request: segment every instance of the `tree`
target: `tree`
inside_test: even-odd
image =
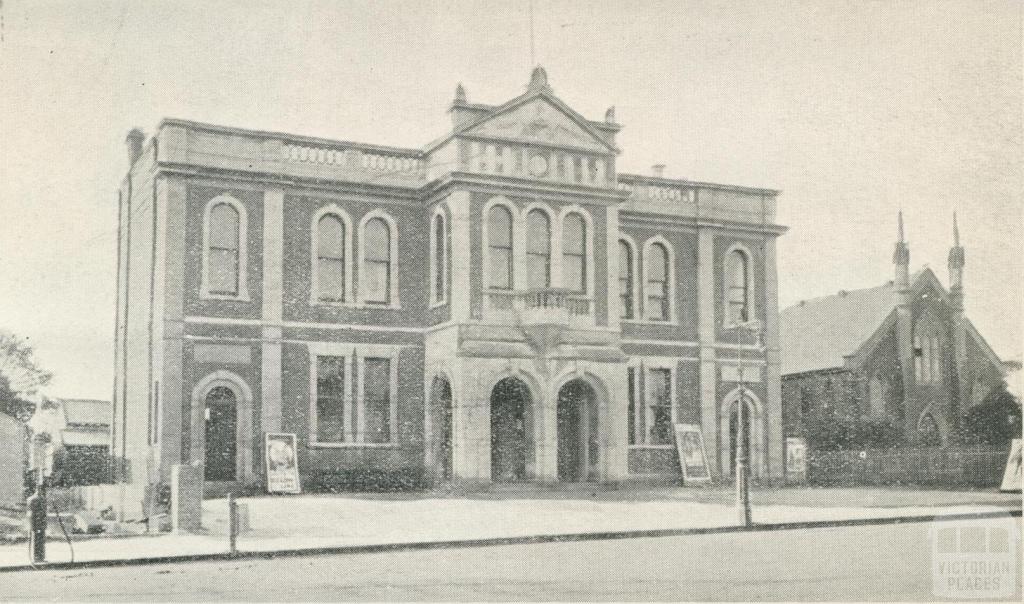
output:
[[[1021,404],[1013,394],[1008,391],[1006,383],[1002,382],[999,387],[992,390],[982,401],[968,412],[963,423],[963,439],[966,443],[989,445],[1006,445],[1014,438],[1020,438],[1022,417]]]
[[[10,415],[22,421],[27,421],[34,412],[35,405],[32,401],[39,393],[39,389],[48,384],[52,377],[51,373],[39,367],[34,356],[33,348],[26,341],[7,331],[0,331],[0,412]]]

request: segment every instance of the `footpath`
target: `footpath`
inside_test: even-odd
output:
[[[323,494],[239,498],[248,510],[248,528],[238,536],[237,549],[242,555],[267,555],[308,550],[340,551],[392,547],[444,547],[489,540],[545,540],[624,537],[656,533],[726,530],[737,525],[732,491],[726,487],[625,490],[589,490],[585,487],[547,492],[502,488],[477,493]],[[956,516],[1003,509],[1020,517],[1022,495],[989,491],[954,491],[884,488],[782,488],[752,491],[753,521],[761,530],[782,525],[812,523],[891,522],[937,516]],[[74,563],[93,563],[158,558],[180,559],[221,555],[229,552],[227,500],[211,499],[203,503],[203,530],[201,534],[150,534],[135,536],[73,536]],[[28,566],[28,547],[24,542],[0,546],[0,571]],[[68,543],[52,534],[47,546],[47,563],[58,564],[72,561]]]

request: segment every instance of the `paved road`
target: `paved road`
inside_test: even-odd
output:
[[[0,573],[0,600],[198,601],[219,600],[561,600],[932,600],[929,523],[621,540],[256,560],[12,573]],[[1021,580],[1019,558],[1016,573],[1018,601]]]

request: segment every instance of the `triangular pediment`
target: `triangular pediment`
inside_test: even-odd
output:
[[[537,95],[513,106],[499,109],[492,114],[484,117],[468,128],[463,133],[477,136],[510,140],[607,153],[615,148],[593,132],[578,116],[572,115],[571,110],[544,95]]]

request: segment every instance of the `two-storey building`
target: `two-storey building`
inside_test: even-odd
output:
[[[556,97],[539,67],[523,94],[501,105],[470,104],[460,84],[450,108],[452,131],[422,149],[404,149],[166,119],[148,140],[136,129],[128,137],[131,170],[121,186],[113,451],[123,462],[119,479],[135,487],[139,502],[179,464],[202,464],[210,487],[260,484],[262,434],[283,431],[298,434],[300,472],[306,487],[378,481],[605,481],[679,479],[672,423],[697,423],[703,430],[714,474],[729,474],[736,431],[738,356],[743,354],[754,474],[766,478],[781,475],[782,445],[775,238],[785,230],[774,223],[777,191],[618,173],[614,109],[599,121],[586,119]],[[755,318],[763,325],[763,341],[730,325]]]

